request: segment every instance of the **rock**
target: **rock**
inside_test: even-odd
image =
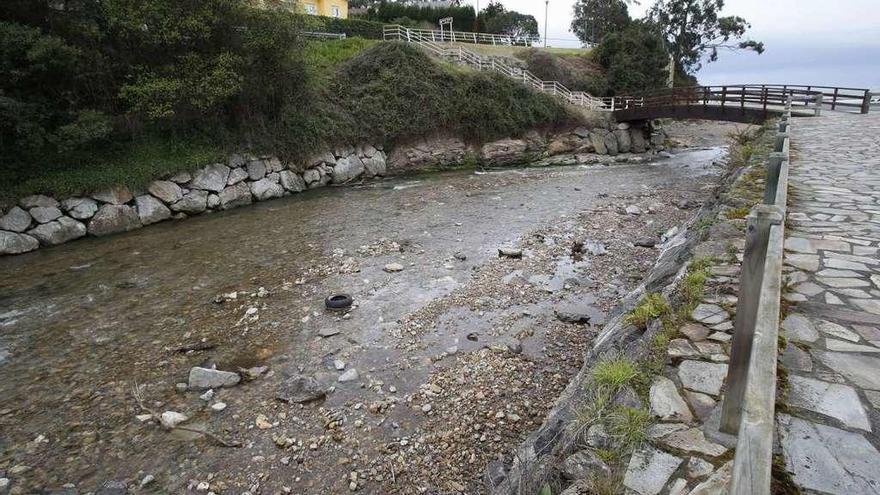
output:
[[[38,239],[42,245],[47,246],[60,244],[85,236],[87,232],[86,226],[80,222],[71,218],[65,216],[51,222],[40,225],[28,232],[28,234]]]
[[[258,429],[263,430],[269,429],[273,427],[273,425],[264,414],[258,414],[255,420],[255,425]]]
[[[281,172],[285,167],[278,157],[270,156],[264,160],[267,170],[267,174]]]
[[[370,157],[364,158],[362,161],[364,165],[365,169],[364,173],[367,177],[382,176],[386,174],[387,167],[384,153],[378,152]]]
[[[220,200],[218,195],[213,193],[212,193],[208,195],[206,204],[207,208],[212,210],[217,208],[220,204]]]
[[[667,352],[670,357],[677,358],[698,356],[701,353],[686,339],[673,339],[669,344]]]
[[[138,215],[142,224],[147,225],[159,222],[167,219],[171,217],[171,212],[162,201],[150,195],[143,195],[135,198]]]
[[[148,474],[141,480],[140,485],[140,487],[143,488],[150,484],[151,483],[155,480],[155,478],[152,474]]]
[[[323,327],[325,328],[321,328],[318,332],[319,336],[326,338],[327,337],[329,337],[340,334],[340,330],[336,327]]]
[[[707,441],[703,432],[700,428],[693,428],[674,432],[661,438],[661,442],[665,445],[674,449],[690,453],[697,453],[712,457],[717,457],[727,452],[728,448],[724,446]]]
[[[695,321],[708,325],[717,325],[729,319],[730,315],[722,308],[716,305],[703,303],[698,305],[696,309],[692,312],[691,318]]]
[[[284,188],[279,184],[274,182],[268,178],[264,178],[250,184],[250,188],[254,198],[258,201],[262,201],[274,198],[277,198],[282,196],[284,192]]]
[[[172,204],[178,201],[183,197],[183,193],[179,185],[172,181],[158,180],[149,184],[147,189],[149,193],[163,201],[165,203]]]
[[[197,171],[189,183],[190,188],[203,190],[218,193],[226,187],[230,169],[225,164],[216,163],[207,166]]]
[[[635,241],[634,246],[638,247],[651,248],[655,247],[658,243],[657,239],[649,238],[643,238]]]
[[[280,172],[280,183],[285,190],[292,192],[301,192],[306,190],[307,186],[303,178],[298,174],[288,170]]]
[[[507,475],[507,471],[503,462],[496,459],[489,462],[486,469],[485,479],[488,483],[488,486],[493,487],[497,486],[504,481]]]
[[[581,324],[588,324],[592,318],[592,314],[595,310],[594,307],[586,303],[566,303],[559,306],[554,310],[556,317],[561,321],[566,323]]]
[[[232,168],[227,179],[227,186],[235,185],[243,181],[249,177],[248,172],[243,168]]]
[[[624,129],[619,129],[612,132],[617,141],[618,147],[618,151],[621,153],[629,153],[632,149],[632,143],[629,131]]]
[[[506,352],[508,351],[517,354],[522,353],[522,345],[520,340],[509,336],[501,336],[489,347],[494,350],[501,352]]]
[[[343,371],[345,368],[346,363],[341,360],[337,359],[333,361],[334,367],[337,371]]]
[[[516,248],[510,248],[507,247],[498,249],[499,257],[504,257],[517,259],[522,258],[523,254],[522,249]]]
[[[606,254],[607,250],[605,244],[599,241],[589,240],[585,240],[579,252],[588,253],[593,256],[601,256]]]
[[[310,168],[303,172],[303,178],[306,183],[309,187],[312,187],[312,184],[319,182],[321,177],[320,171],[314,168]]]
[[[607,150],[608,155],[612,156],[616,156],[619,152],[618,142],[616,138],[613,133],[609,133],[604,136],[604,143]]]
[[[807,352],[802,350],[792,343],[788,341],[786,347],[781,357],[782,364],[790,371],[794,371],[811,372],[813,367],[811,358]]]
[[[252,160],[248,162],[246,168],[248,176],[251,181],[258,181],[262,179],[266,176],[267,170],[266,163],[262,160],[256,159],[258,160]]]
[[[634,205],[630,205],[625,208],[625,213],[629,215],[632,215],[637,216],[642,214],[643,212],[638,206]]]
[[[56,207],[34,207],[28,211],[35,221],[42,224],[50,222],[60,217],[62,213],[60,209]]]
[[[9,479],[4,477],[0,477],[0,493],[5,493],[5,490],[9,489],[10,483],[11,483]]]
[[[169,180],[178,184],[184,184],[189,182],[192,180],[192,176],[189,172],[180,172],[170,177]]]
[[[188,387],[193,390],[203,390],[236,386],[240,381],[240,375],[234,372],[198,367],[193,367],[190,371],[188,381]]]
[[[331,176],[332,178],[332,182],[336,184],[342,184],[357,178],[365,172],[365,166],[362,160],[355,155],[344,158],[340,158],[332,168]]]
[[[562,463],[562,472],[565,477],[570,480],[577,480],[589,478],[596,476],[599,477],[610,475],[611,471],[608,465],[588,450],[581,450],[572,455],[568,456]]]
[[[805,315],[794,313],[786,317],[781,326],[785,337],[791,341],[809,343],[815,342],[819,337],[819,333],[813,324]]]
[[[34,250],[39,247],[39,241],[33,237],[28,235],[0,230],[0,254],[19,254]]]
[[[17,206],[13,206],[4,216],[0,217],[0,230],[2,230],[19,233],[24,232],[30,225],[33,219],[27,211]]]
[[[620,122],[622,123],[618,123],[616,127],[617,127],[618,130],[629,130],[631,126],[629,123],[625,122]]]
[[[133,199],[133,195],[127,187],[123,186],[117,186],[108,190],[97,193],[90,196],[95,200],[114,205],[121,205],[127,203]]]
[[[347,370],[338,377],[338,381],[341,383],[345,383],[359,379],[359,374],[356,368],[352,368]]]
[[[394,272],[398,272],[402,271],[404,268],[403,264],[397,263],[389,263],[384,266],[383,269],[386,272],[392,273]]]
[[[727,495],[732,475],[733,460],[726,463],[708,479],[704,482],[696,486],[688,495]]]
[[[36,207],[55,207],[59,206],[59,202],[53,198],[43,195],[32,195],[23,198],[19,201],[19,205],[24,209],[28,209]]]
[[[528,150],[529,146],[528,142],[523,139],[514,139],[508,138],[486,143],[480,149],[480,153],[484,162],[495,166],[502,165],[507,165],[523,161],[523,158]]]
[[[100,236],[133,230],[141,227],[141,223],[136,210],[128,205],[104,204],[96,213],[89,223],[88,228],[88,234],[95,236]]]
[[[302,375],[294,375],[284,381],[276,390],[276,399],[289,403],[306,403],[323,398],[326,394],[326,392],[314,377]]]
[[[586,441],[588,446],[595,448],[607,448],[612,445],[613,441],[610,435],[606,432],[605,427],[601,424],[594,424],[588,428]]]
[[[723,364],[688,360],[682,362],[679,366],[678,371],[678,375],[683,386],[688,389],[716,396],[719,395],[722,385],[727,373],[727,365]]]
[[[96,201],[90,198],[70,198],[65,200],[61,204],[63,209],[71,217],[78,220],[87,220],[93,217],[97,211],[98,205]]]
[[[687,422],[692,421],[693,417],[686,403],[680,395],[676,386],[672,380],[662,376],[656,376],[649,393],[650,411],[652,415],[663,420],[675,420]]]
[[[173,411],[166,411],[161,414],[160,421],[162,426],[168,429],[172,429],[179,424],[184,422],[188,420],[187,416],[181,413]]]
[[[715,408],[717,403],[713,398],[707,395],[697,392],[686,390],[685,394],[689,403],[699,419],[705,421],[711,414]]]
[[[871,425],[867,414],[855,389],[847,385],[826,382],[807,377],[788,375],[790,386],[786,404],[791,407],[800,408],[835,418],[848,427],[871,432]]]
[[[657,495],[662,491],[671,476],[683,461],[682,459],[650,447],[646,447],[632,454],[624,479],[624,486],[641,495]]]
[[[128,493],[128,489],[127,485],[125,481],[117,480],[110,480],[104,482],[101,486],[95,493],[95,495],[125,495]]]
[[[642,401],[637,392],[631,386],[624,386],[615,392],[611,402],[613,406],[632,409],[642,409],[643,405]]]
[[[209,407],[215,412],[220,412],[226,409],[227,408],[227,404],[223,402],[217,402],[213,404]]]
[[[176,212],[182,212],[191,215],[202,213],[207,209],[207,200],[208,192],[205,190],[193,189],[187,193],[177,202],[170,205],[170,209]]]
[[[644,136],[642,129],[638,128],[631,128],[630,131],[631,151],[634,153],[645,153],[648,148],[648,144]]]
[[[603,155],[608,154],[608,150],[605,141],[604,136],[598,132],[590,132],[589,138],[592,145],[596,154]]]
[[[251,204],[253,200],[252,194],[250,188],[247,183],[241,182],[234,185],[227,187],[221,191],[218,195],[220,202],[220,208],[224,210],[231,209],[240,206]]]

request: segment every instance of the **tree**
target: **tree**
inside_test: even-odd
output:
[[[585,44],[597,44],[606,34],[624,29],[630,21],[627,4],[624,0],[578,0],[574,7],[574,19],[571,25],[572,32]]]
[[[595,60],[605,68],[611,93],[615,95],[623,95],[636,93],[665,86],[668,78],[668,56],[663,38],[657,26],[641,21],[635,21],[623,30],[610,33],[605,36],[594,51]]]
[[[524,14],[514,11],[509,11],[499,2],[490,2],[489,5],[480,12],[478,24],[488,33],[497,34],[502,34],[522,39],[537,37],[540,35],[537,21],[533,16]]]
[[[709,63],[717,60],[719,50],[752,50],[759,54],[764,52],[763,43],[743,38],[746,32],[751,26],[744,18],[736,16],[718,17],[724,6],[724,0],[657,0],[647,16],[659,26],[669,46],[677,67],[689,74],[695,74],[702,66],[704,58]]]

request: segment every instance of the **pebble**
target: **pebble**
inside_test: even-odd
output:
[[[395,386],[391,385],[389,388],[389,392],[391,393],[395,393],[397,392],[397,388]]]
[[[148,485],[153,482],[156,478],[151,474],[149,474],[144,477],[140,483],[140,487],[144,487]]]
[[[516,248],[498,248],[499,257],[518,258],[522,258],[523,254],[522,249]]]
[[[359,379],[359,374],[356,368],[351,368],[340,375],[338,379],[339,382],[342,383],[353,381]]]
[[[336,359],[338,360],[334,360],[334,366],[336,370],[341,371],[345,369],[346,364],[344,361],[340,360]]]
[[[432,410],[432,405],[430,404],[426,404],[421,407],[422,412],[428,413],[429,412]]]
[[[174,411],[166,411],[162,413],[160,418],[160,422],[164,428],[172,429],[179,424],[183,422],[187,421],[188,417],[181,413]]]
[[[200,399],[207,402],[212,400],[214,396],[214,390],[212,389],[207,390],[204,394],[200,395]]]
[[[403,264],[397,263],[389,263],[384,266],[384,271],[391,273],[398,272],[402,271],[404,268]]]
[[[10,484],[10,480],[7,478],[0,478],[0,490],[4,490],[8,488]]]
[[[187,391],[188,389],[188,384],[183,382],[175,383],[175,387],[178,392],[183,393]]]
[[[216,412],[220,412],[226,409],[227,405],[226,403],[222,402],[217,402],[211,405],[211,409]]]

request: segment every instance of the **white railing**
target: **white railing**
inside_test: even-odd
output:
[[[505,46],[531,46],[540,42],[540,37],[536,36],[514,36],[484,33],[466,32],[446,30],[435,30],[404,28],[414,34],[418,35],[422,38],[437,43],[445,42],[460,43],[481,44]],[[390,27],[403,27],[401,26],[391,25]]]
[[[498,72],[513,79],[520,81],[527,86],[539,91],[555,96],[573,105],[584,107],[597,111],[613,111],[643,105],[643,100],[631,98],[603,98],[595,97],[586,92],[572,91],[557,81],[543,81],[527,70],[511,66],[500,61],[495,57],[484,57],[460,46],[451,48],[439,44],[440,40],[433,35],[434,31],[410,29],[399,25],[386,25],[383,32],[385,40],[396,40],[416,44],[436,56],[481,70]],[[467,34],[480,34],[478,33],[463,33]]]

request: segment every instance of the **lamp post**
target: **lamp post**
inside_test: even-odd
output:
[[[545,24],[544,43],[544,47],[547,48],[548,19],[549,5],[549,0],[545,0]]]

